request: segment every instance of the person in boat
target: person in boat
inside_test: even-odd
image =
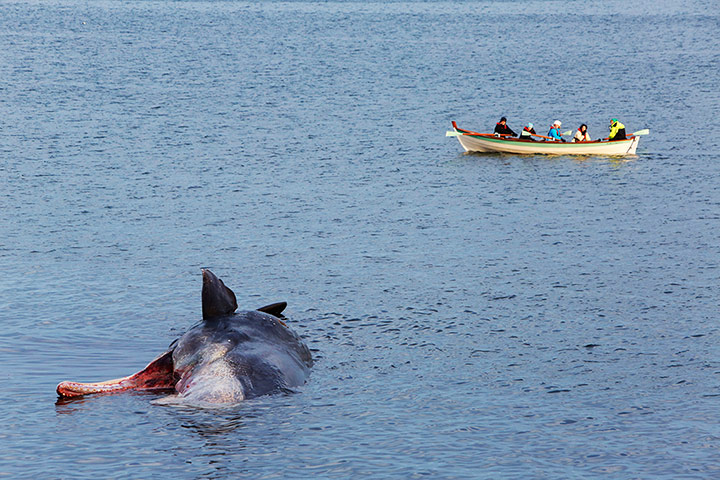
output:
[[[550,137],[549,141],[560,141],[565,142],[565,139],[563,139],[561,133],[560,134],[561,121],[557,120],[552,124],[547,136]]]
[[[514,137],[517,135],[514,131],[507,126],[507,119],[503,116],[500,120],[496,125],[494,131],[495,134],[506,135],[510,135]]]
[[[575,134],[573,138],[573,142],[587,142],[591,141],[591,139],[588,133],[586,124],[582,124],[578,129]]]
[[[528,122],[527,126],[524,127],[519,136],[520,139],[527,140],[536,141],[532,136],[532,135],[536,135],[533,124]]]
[[[610,133],[607,140],[623,140],[627,138],[626,135],[625,126],[617,120],[618,119],[613,118],[610,123]]]

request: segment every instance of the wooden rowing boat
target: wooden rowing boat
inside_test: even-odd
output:
[[[574,155],[634,155],[636,151],[640,138],[638,134],[645,133],[645,131],[637,132],[624,140],[580,142],[568,142],[523,140],[510,136],[499,136],[494,134],[474,132],[462,129],[453,120],[452,125],[455,132],[448,132],[448,136],[457,136],[462,147],[468,152],[527,154]]]

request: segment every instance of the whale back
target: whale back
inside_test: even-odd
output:
[[[222,404],[236,403],[244,399],[281,391],[305,384],[312,362],[310,351],[300,337],[275,316],[259,311],[248,311],[205,320],[188,331],[178,340],[173,349],[173,360],[176,376],[180,378],[175,388],[182,403]]]

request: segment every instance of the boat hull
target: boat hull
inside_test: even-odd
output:
[[[460,134],[457,138],[464,149],[468,152],[502,153],[521,154],[577,155],[634,155],[639,142],[639,137],[634,137],[624,140],[608,141],[578,142],[530,141],[529,140],[507,139],[486,134],[480,135],[464,134],[462,129],[455,129]]]

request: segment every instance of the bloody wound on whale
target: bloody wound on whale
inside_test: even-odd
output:
[[[245,399],[280,391],[304,384],[313,362],[309,350],[301,338],[282,321],[281,314],[286,306],[285,302],[276,303],[251,311],[235,312],[237,304],[234,292],[209,270],[203,268],[202,310],[204,319],[171,344],[168,350],[149,363],[143,370],[127,377],[95,383],[61,382],[56,388],[60,397],[73,397],[97,393],[113,393],[131,390],[175,390],[174,394],[157,402],[165,404],[175,403],[190,404],[233,404]]]

